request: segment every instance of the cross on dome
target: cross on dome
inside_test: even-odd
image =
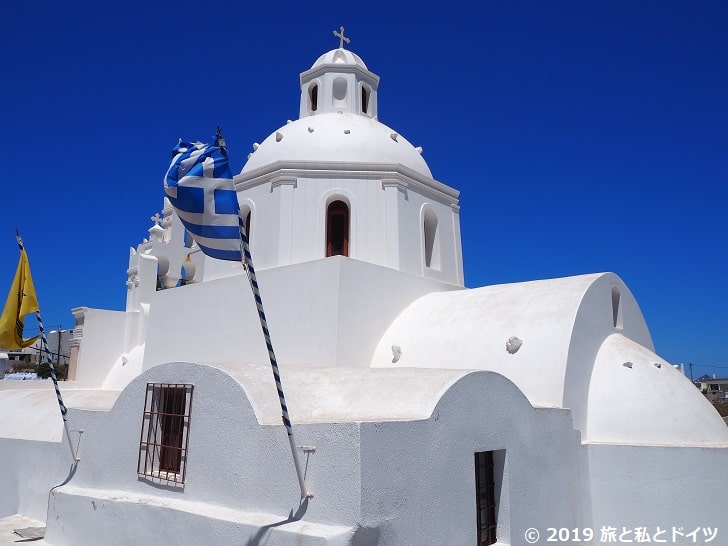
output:
[[[339,31],[334,30],[333,32],[334,36],[339,37],[340,41],[339,49],[343,49],[343,45],[345,43],[343,42],[350,43],[350,38],[344,36],[344,28],[345,27],[341,26]]]

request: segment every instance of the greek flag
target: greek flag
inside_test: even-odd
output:
[[[186,143],[181,140],[173,150],[173,158],[164,180],[165,193],[183,224],[205,254],[214,258],[233,261],[242,261],[241,230],[242,223],[239,217],[239,207],[230,169],[225,145],[218,130],[214,146],[200,143]]]

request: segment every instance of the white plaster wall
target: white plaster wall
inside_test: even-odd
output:
[[[141,305],[149,302],[150,297],[156,290],[158,269],[169,270],[169,259],[164,255],[171,245],[167,243],[154,243],[148,242],[138,246],[139,252],[130,249],[129,267],[127,271],[128,278],[126,284],[127,289],[126,308],[127,312],[139,311]],[[145,251],[150,253],[153,246],[159,254],[159,257],[142,253]]]
[[[336,365],[368,367],[381,337],[398,314],[411,302],[427,293],[460,291],[462,287],[389,269],[372,266],[352,260],[341,258],[341,272],[338,311],[338,331]],[[390,361],[392,355],[390,346]]]
[[[15,514],[22,514],[38,520],[45,520],[49,490],[67,476],[72,460],[67,442],[63,435],[63,423],[52,382],[48,381],[0,381],[0,415],[5,416],[0,421],[0,459],[2,466],[0,473],[0,518]],[[85,395],[74,397],[68,389],[68,384],[62,381],[61,388],[67,405],[75,403]],[[70,429],[75,430],[71,422]]]
[[[460,254],[459,217],[452,209],[452,197],[445,198],[434,192],[427,194],[423,185],[374,177],[331,178],[282,175],[271,182],[261,182],[249,185],[238,192],[240,204],[254,209],[251,219],[251,250],[257,270],[325,258],[326,224],[326,207],[332,200],[341,199],[350,206],[349,257],[356,259],[447,282],[462,285],[462,266]],[[441,258],[438,268],[425,268],[422,216],[422,210],[426,205],[437,213]],[[387,196],[387,190],[393,185],[397,187],[394,205]]]
[[[453,290],[457,287],[343,257],[331,258],[258,272],[258,280],[275,351],[280,365],[351,366],[368,366],[377,343],[393,319],[411,302],[423,295],[434,291]],[[251,291],[246,276],[237,276],[159,292],[153,298],[143,365],[145,369],[160,363],[178,360],[217,363],[238,362],[267,363],[268,357]]]
[[[669,532],[661,537],[672,543],[672,527],[683,527],[686,533],[705,527],[718,528],[718,534],[713,543],[725,543],[728,530],[728,513],[726,509],[725,493],[728,488],[728,448],[653,446],[589,445],[584,447],[588,451],[594,528],[605,526],[632,529],[639,526],[646,527],[654,534],[658,525]],[[704,542],[706,538],[701,531],[696,541]],[[678,538],[677,543],[692,540]]]
[[[123,390],[129,382],[139,375],[143,370],[143,364],[145,345],[143,344],[135,347],[130,351],[121,354],[112,367],[102,384],[101,389],[118,390]]]
[[[268,355],[249,283],[245,276],[236,276],[155,293],[150,312],[148,334],[144,357],[144,369],[169,361],[203,361],[213,363],[236,362],[267,362]],[[308,290],[301,290],[301,284],[294,284],[291,276],[282,284],[268,282],[271,276],[262,270],[257,277],[276,354],[281,364],[308,358],[329,364],[335,347],[336,329],[333,325],[336,319],[335,298],[338,282],[335,269],[318,267],[306,276]],[[299,339],[305,343],[296,350],[296,343]]]
[[[439,198],[434,195],[423,195],[414,187],[410,187],[400,203],[400,227],[401,269],[407,271],[454,284],[463,285],[462,272],[462,263],[460,259],[459,216],[453,213],[451,200]],[[437,235],[440,256],[439,264],[425,265],[424,208],[430,208],[437,217]]]
[[[578,439],[564,410],[534,410],[516,388],[500,375],[484,372],[469,373],[441,394],[443,371],[427,371],[431,405],[442,396],[426,420],[381,422],[299,424],[292,412],[299,442],[317,449],[305,463],[308,486],[316,497],[302,507],[298,502],[298,489],[283,426],[260,425],[247,397],[261,395],[255,386],[248,393],[233,377],[208,366],[174,363],[151,368],[127,387],[110,411],[71,411],[71,418],[83,428],[82,459],[72,480],[52,493],[45,537],[49,544],[128,544],[159,540],[165,543],[206,544],[216,540],[273,544],[473,544],[476,523],[473,452],[494,449],[506,449],[506,471],[499,509],[501,544],[532,526],[560,525],[572,527],[589,518],[585,502]],[[145,386],[147,382],[182,382],[194,384],[186,486],[177,490],[137,479],[136,468]],[[383,385],[410,385],[403,370],[360,371],[378,376]],[[370,396],[374,405],[388,406],[379,389],[362,386],[357,403]],[[265,397],[276,398],[272,387]],[[291,513],[296,521],[286,522]]]
[[[603,384],[593,379],[592,372],[597,355],[604,340],[615,333],[632,340],[638,345],[643,346],[647,351],[654,352],[654,346],[646,323],[636,300],[628,288],[618,276],[612,273],[604,273],[595,277],[583,294],[568,339],[569,344],[563,383],[563,396],[562,407],[571,408],[575,426],[586,434],[586,422],[589,411],[588,398],[592,389],[609,388],[609,384]],[[620,296],[618,325],[614,325],[612,289],[618,289]]]
[[[214,536],[233,536],[237,541],[291,532],[276,527],[291,514],[305,513],[305,522],[322,528],[309,530],[314,536],[344,533],[359,514],[359,432],[355,423],[302,426],[299,433],[308,445],[316,446],[316,451],[307,462],[307,480],[312,491],[317,492],[316,501],[302,508],[299,504],[299,491],[285,430],[282,425],[259,425],[243,388],[230,376],[208,366],[175,363],[153,368],[132,382],[120,396],[111,411],[71,411],[71,418],[85,429],[81,448],[82,459],[72,481],[54,491],[50,505],[46,538],[50,544],[98,544],[97,537],[104,537],[104,544],[146,543],[150,530],[135,523],[148,520],[147,511],[154,513],[154,531],[168,543],[205,544]],[[194,384],[186,484],[180,489],[158,486],[137,478],[137,460],[146,382],[178,382]],[[208,518],[216,520],[205,525],[198,522]],[[301,542],[305,544],[341,543],[329,542]],[[271,524],[267,530],[256,526]],[[278,539],[269,543],[288,543]]]
[[[474,372],[463,377],[444,394],[431,416],[425,421],[365,423],[361,426],[362,450],[362,523],[378,541],[371,544],[475,544],[477,527],[474,452],[506,449],[506,468],[498,511],[498,544],[523,544],[524,531],[531,527],[545,529],[549,526],[573,528],[591,520],[583,455],[580,451],[579,436],[572,428],[568,413],[563,410],[540,410],[532,408],[514,385],[500,375],[488,372]]]
[[[55,392],[51,381],[13,381],[11,385],[7,385],[10,381],[0,383],[0,415],[5,416],[0,422],[0,438],[8,438],[38,441],[60,442],[63,434],[62,422]],[[63,381],[60,388],[62,392],[66,392],[66,385]]]
[[[80,341],[76,381],[79,388],[97,388],[101,386],[116,361],[128,349],[124,345],[126,328],[132,325],[128,323],[134,320],[125,312],[88,308],[84,308],[83,331],[83,336]]]
[[[682,525],[725,526],[719,497],[726,484],[721,471],[728,461],[728,449],[582,445],[566,409],[534,409],[510,380],[490,372],[448,372],[444,370],[348,370],[343,378],[334,369],[288,373],[291,411],[299,445],[315,446],[316,451],[304,461],[308,485],[315,498],[300,506],[297,483],[283,426],[259,423],[272,421],[276,396],[272,381],[261,369],[227,373],[205,365],[174,363],[155,367],[134,380],[107,411],[98,403],[94,411],[70,410],[70,419],[85,430],[81,446],[82,460],[69,483],[55,490],[51,497],[46,538],[49,544],[117,544],[144,543],[152,538],[166,543],[197,544],[218,540],[226,543],[307,544],[473,544],[476,532],[474,452],[505,449],[505,462],[498,508],[499,544],[521,544],[526,529],[592,527],[596,532],[600,525]],[[136,468],[145,386],[147,382],[182,382],[194,384],[186,486],[180,489],[158,486],[137,478]],[[405,411],[417,408],[422,415],[401,416],[396,409],[399,398],[407,398]],[[705,479],[688,470],[698,462]]]
[[[270,183],[264,183],[252,187],[246,188],[243,192],[238,185],[238,199],[239,203],[251,209],[251,232],[248,237],[254,264],[257,270],[265,269],[279,265],[279,243],[282,232],[292,231],[291,217],[280,217],[282,195],[291,188],[284,184],[273,188]],[[291,183],[296,180],[292,178]]]
[[[62,482],[68,475],[71,463],[70,450],[60,442],[31,441],[0,437],[0,459],[2,463],[2,470],[0,474],[0,518],[18,514],[42,521],[46,518],[48,495],[52,487]]]

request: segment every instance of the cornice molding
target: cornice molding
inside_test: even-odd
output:
[[[415,188],[423,193],[427,193],[452,204],[457,204],[458,198],[460,192],[434,179],[423,175],[414,170],[399,164],[340,162],[278,161],[248,172],[239,174],[234,177],[234,183],[237,191],[248,189],[276,180],[310,178],[370,179],[382,181],[386,180],[390,184],[395,181],[408,187]]]
[[[302,85],[313,79],[317,78],[327,73],[349,73],[358,74],[373,84],[374,87],[378,86],[380,77],[372,72],[357,65],[343,64],[323,64],[307,70],[300,74],[300,84]]]
[[[288,185],[293,186],[293,189],[297,188],[297,178],[293,177],[282,177],[278,178],[271,179],[271,193],[275,187],[286,186]]]

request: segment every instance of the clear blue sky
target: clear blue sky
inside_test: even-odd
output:
[[[728,375],[728,74],[728,1],[584,1],[382,2],[87,2],[40,2],[5,5],[0,30],[3,157],[0,227],[0,297],[3,301],[16,267],[15,226],[22,230],[46,324],[73,327],[72,306],[124,309],[128,249],[140,243],[162,205],[162,181],[171,149],[179,138],[209,140],[218,124],[224,128],[234,172],[239,172],[252,145],[298,115],[299,76],[320,54],[339,45],[331,32],[344,24],[353,49],[379,77],[379,119],[422,148],[435,178],[461,190],[461,218],[467,287],[606,271],[620,274],[640,303],[659,354],[671,362],[695,363],[694,374]]]

